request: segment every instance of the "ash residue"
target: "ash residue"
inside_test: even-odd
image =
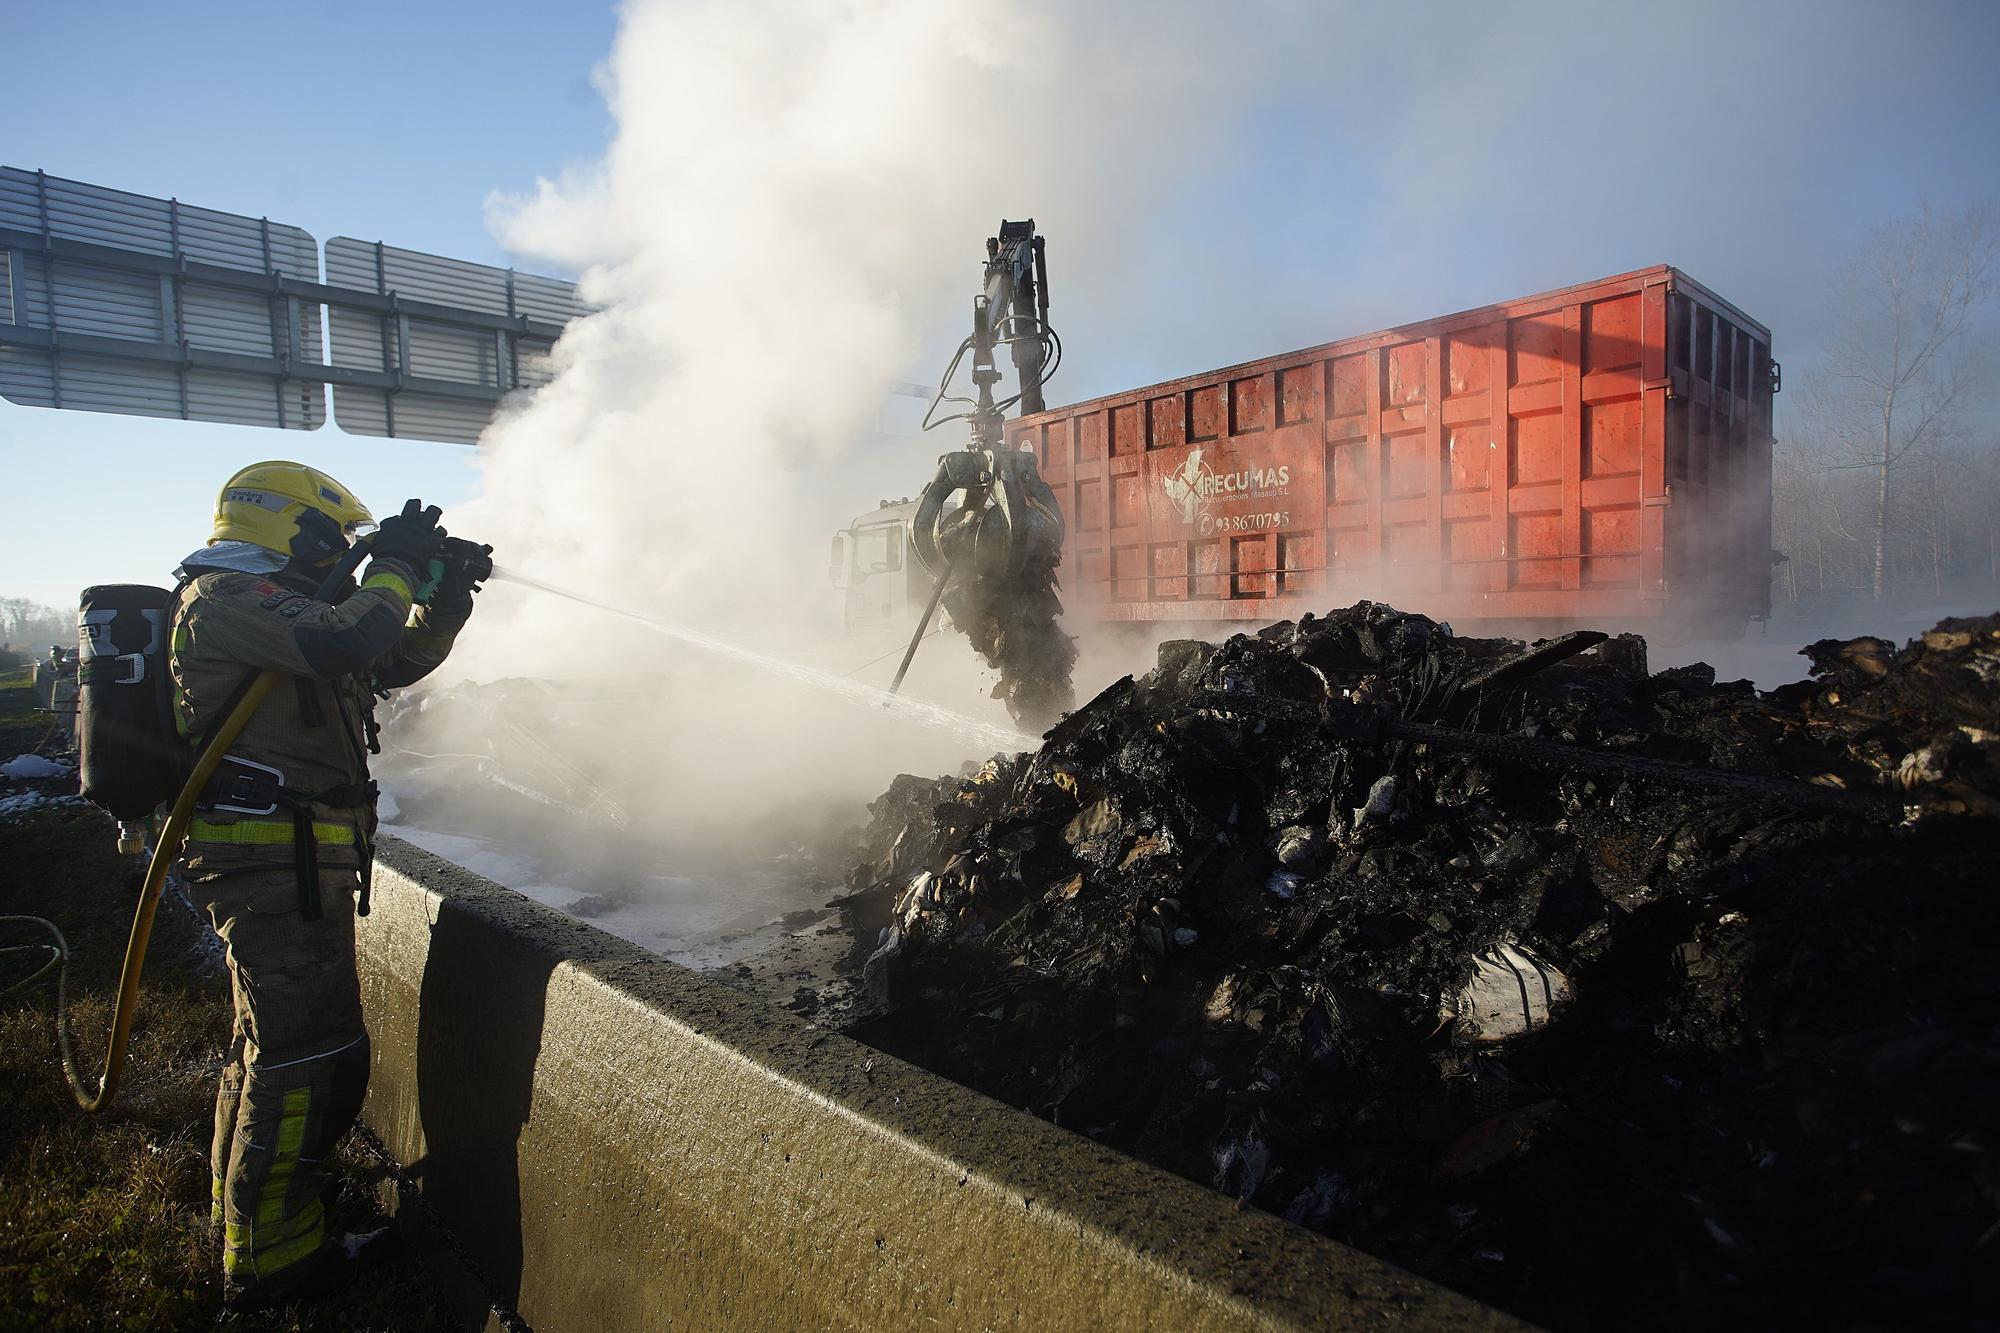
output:
[[[900,779],[878,802],[856,888],[894,915],[865,971],[881,1013],[860,1036],[994,1095],[1512,1310],[1561,1328],[1875,1325],[1969,1327],[1991,1318],[2000,1183],[2000,998],[1993,866],[2000,855],[2000,617],[1948,622],[1903,650],[1872,640],[1812,646],[1815,679],[1766,695],[1693,668],[1647,675],[1642,641],[1617,638],[1559,664],[1494,673],[1521,645],[1455,638],[1433,621],[1368,604],[1221,644],[1167,643],[1147,678],[1119,682],[1054,729],[1042,750],[955,780]],[[1334,699],[1395,717],[1884,794],[1877,814],[1822,813],[1772,798],[1711,794],[1660,781],[1522,766],[1394,739],[1356,740],[1296,719]]]

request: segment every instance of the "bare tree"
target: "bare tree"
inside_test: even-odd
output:
[[[74,644],[76,635],[74,614],[66,615],[57,609],[18,597],[0,597],[0,644],[39,649],[51,644]]]
[[[1993,289],[2000,234],[1992,207],[1976,207],[1943,218],[1926,208],[1918,217],[1877,228],[1841,285],[1839,315],[1827,369],[1834,387],[1828,402],[1834,442],[1848,457],[1840,466],[1865,471],[1873,483],[1869,588],[1877,600],[1887,591],[1896,474],[1906,466],[1934,455],[1978,379],[1960,355],[1968,328]]]
[[[1986,580],[1991,587],[2000,589],[2000,435],[1986,439],[1983,448],[1975,448],[1969,455],[1966,469],[1967,481],[1965,492],[1971,558],[1983,569]]]
[[[1780,438],[1773,453],[1773,542],[1787,558],[1778,568],[1778,597],[1788,604],[1817,601],[1849,586],[1858,542],[1847,521],[1838,460],[1829,457],[1823,434],[1809,428]]]
[[[1851,468],[1853,415],[1844,386],[1822,367],[1803,376],[1801,399],[1786,434],[1777,441],[1773,456],[1773,537],[1789,561],[1781,568],[1783,601],[1796,603],[1844,599],[1867,588],[1872,538],[1865,520],[1873,509],[1863,476]]]

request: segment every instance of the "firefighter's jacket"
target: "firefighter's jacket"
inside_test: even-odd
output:
[[[314,815],[336,820],[366,818],[362,839],[372,831],[372,811],[355,790],[367,781],[373,689],[405,686],[421,679],[443,661],[466,617],[419,607],[412,615],[414,575],[400,562],[375,560],[360,587],[336,605],[322,602],[276,575],[190,569],[196,576],[182,589],[170,641],[177,724],[190,745],[198,747],[220,722],[248,673],[273,668],[290,676],[267,694],[228,754],[279,770],[288,792],[314,801]],[[204,819],[217,824],[237,823],[237,816],[209,812]],[[355,864],[327,846],[328,864]],[[352,846],[352,833],[326,841]]]

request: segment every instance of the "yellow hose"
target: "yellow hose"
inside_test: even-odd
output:
[[[74,1062],[68,1037],[66,1016],[58,1012],[58,1029],[65,1073],[78,1106],[92,1114],[107,1108],[117,1091],[137,1001],[139,985],[157,906],[168,873],[184,846],[186,828],[201,790],[264,698],[284,673],[267,669],[258,675],[234,710],[227,716],[203,750],[160,831],[138,901],[122,969],[105,1069],[97,1091],[93,1095]]]

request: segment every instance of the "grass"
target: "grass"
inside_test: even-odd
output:
[[[218,1250],[208,1231],[208,1141],[216,1076],[230,1028],[229,985],[207,929],[170,893],[157,916],[122,1091],[106,1114],[86,1117],[71,1102],[55,1047],[52,978],[0,993],[0,1328],[177,1330],[214,1327],[222,1296]],[[115,988],[137,893],[130,861],[115,855],[112,821],[90,806],[46,805],[0,817],[0,914],[32,914],[55,920],[70,944],[69,1007],[80,1061],[91,1079],[101,1068]],[[450,1328],[424,1261],[409,1254],[321,1305],[230,1322],[230,1328],[284,1330],[440,1330]],[[343,1148],[330,1226],[361,1231],[384,1223],[375,1195],[380,1170],[351,1139]],[[0,673],[0,760],[36,748],[48,719],[34,712],[24,669]],[[31,953],[0,953],[0,989],[33,971],[43,959]],[[0,785],[0,794],[74,791],[73,778]],[[46,936],[22,923],[0,922],[0,946],[35,943]]]

